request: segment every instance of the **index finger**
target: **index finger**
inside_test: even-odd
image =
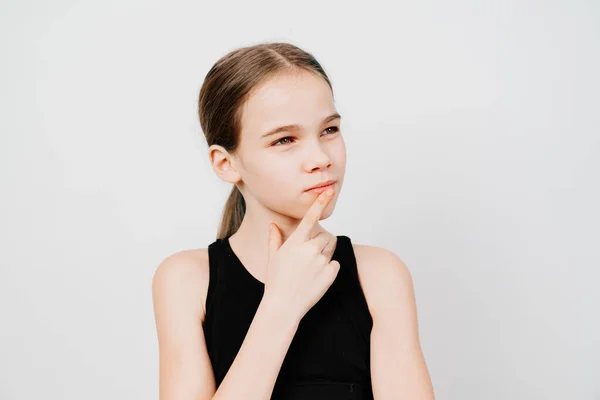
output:
[[[306,241],[311,230],[320,219],[323,211],[333,197],[334,190],[330,188],[325,191],[320,193],[303,218],[291,236],[293,236],[303,241]]]

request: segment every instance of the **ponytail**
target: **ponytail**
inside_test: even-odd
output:
[[[217,236],[218,239],[229,237],[237,231],[240,226],[245,214],[246,206],[243,196],[236,185],[234,185],[224,207],[220,225]]]

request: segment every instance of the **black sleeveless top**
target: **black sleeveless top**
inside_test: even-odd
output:
[[[300,322],[284,359],[272,393],[272,400],[373,400],[370,371],[370,335],[373,322],[358,277],[356,260],[351,241],[347,236],[337,236],[337,243],[332,258],[340,263],[340,268],[335,280],[318,302],[307,312]],[[211,243],[208,248],[210,269],[210,277],[206,302],[206,312],[203,328],[217,387],[221,384],[240,348],[264,293],[264,284],[250,274],[233,251],[228,237]]]

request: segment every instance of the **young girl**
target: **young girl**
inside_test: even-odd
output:
[[[208,157],[217,176],[233,185],[216,240],[206,248],[182,251],[165,258],[153,277],[153,299],[159,346],[160,400],[321,399],[434,399],[433,389],[419,340],[415,299],[411,276],[406,266],[393,252],[377,247],[352,243],[348,236],[330,234],[318,223],[331,215],[342,188],[346,162],[346,149],[340,126],[341,118],[335,107],[332,86],[323,68],[311,54],[289,43],[263,43],[229,52],[210,69],[200,90],[199,119],[209,147]]]

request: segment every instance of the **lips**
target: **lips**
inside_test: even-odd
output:
[[[311,191],[309,190],[316,189],[326,187],[331,185],[335,183],[337,181],[333,180],[329,180],[320,183],[314,186],[307,189],[305,190],[307,191]]]

